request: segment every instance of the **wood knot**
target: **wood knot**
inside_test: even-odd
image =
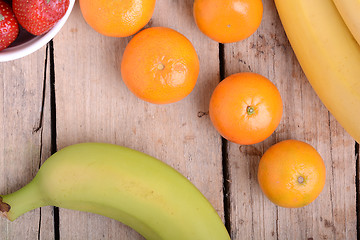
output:
[[[199,111],[197,115],[198,117],[199,118],[200,118],[209,114],[209,112],[207,112]]]

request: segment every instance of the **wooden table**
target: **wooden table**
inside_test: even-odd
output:
[[[93,141],[119,144],[147,153],[166,162],[191,180],[210,201],[224,221],[233,239],[357,239],[357,213],[359,145],[350,137],[327,110],[316,95],[301,69],[286,37],[272,0],[264,0],[264,14],[261,26],[256,33],[242,42],[222,45],[207,38],[196,27],[192,14],[192,0],[158,0],[153,18],[146,27],[161,26],[173,28],[188,37],[196,49],[200,59],[201,69],[196,87],[188,97],[177,103],[166,105],[154,105],[138,99],[128,90],[122,81],[119,66],[124,49],[131,38],[113,38],[102,36],[90,28],[83,19],[77,1],[69,20],[59,34],[46,47],[22,59],[0,64],[0,193],[6,194],[19,189],[33,178],[42,162],[53,153],[70,144]],[[284,112],[282,120],[275,133],[262,143],[248,146],[242,146],[223,140],[213,127],[208,116],[209,101],[212,92],[221,79],[231,74],[245,71],[256,72],[267,77],[278,87],[284,102]],[[297,139],[309,143],[319,151],[326,164],[327,178],[324,190],[312,204],[299,209],[287,209],[275,206],[262,193],[257,182],[257,167],[262,154],[272,145],[284,139]],[[104,239],[143,239],[136,232],[116,221],[92,214],[49,207],[45,207],[28,212],[14,222],[0,219],[0,239],[18,240],[29,239],[97,240]]]

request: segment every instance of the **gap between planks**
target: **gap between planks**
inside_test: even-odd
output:
[[[50,80],[50,113],[51,143],[51,154],[53,154],[57,152],[57,133],[56,126],[57,128],[56,121],[56,105],[55,84],[55,72],[54,53],[54,49],[53,40],[51,40],[48,45],[49,47],[49,53],[48,58],[49,56]],[[54,224],[54,240],[60,240],[60,225],[59,208],[54,206],[53,208]]]
[[[44,70],[43,80],[42,99],[40,117],[38,126],[33,129],[34,133],[39,131],[41,132],[40,137],[40,144],[39,163],[38,168],[40,169],[42,163],[43,145],[43,127],[44,113],[45,105],[46,93],[47,73],[48,59],[49,45],[47,44],[45,53]],[[39,215],[38,234],[38,240],[42,239],[41,238],[41,231],[42,214],[41,207],[39,210]]]
[[[229,233],[230,237],[231,237],[231,221],[230,215],[231,211],[230,206],[230,177],[229,168],[230,166],[228,158],[228,142],[225,138],[221,137],[222,149],[222,157],[223,179],[223,195],[224,217],[224,223],[226,228]],[[220,77],[219,82],[226,78],[225,73],[225,61],[224,44],[219,43],[219,72]]]

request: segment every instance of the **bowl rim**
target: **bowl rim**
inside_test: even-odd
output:
[[[9,48],[3,49],[5,50],[0,51],[0,62],[4,62],[13,60],[21,58],[26,56],[38,50],[45,45],[52,39],[55,37],[55,36],[61,29],[69,17],[75,3],[75,0],[69,0],[69,6],[64,16],[46,33],[42,35],[38,36],[37,36],[26,42],[16,46]]]

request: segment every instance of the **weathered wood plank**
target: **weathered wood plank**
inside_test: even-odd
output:
[[[356,189],[355,184],[356,162],[354,151],[354,141],[343,129],[328,112],[316,95],[304,75],[288,42],[275,8],[273,1],[267,0],[264,2],[264,15],[262,23],[257,32],[248,39],[238,43],[225,45],[225,76],[238,72],[249,71],[261,74],[273,81],[278,88],[282,96],[284,104],[284,112],[282,120],[276,132],[269,138],[261,143],[249,146],[242,146],[232,143],[228,144],[230,185],[230,197],[231,205],[230,214],[232,234],[233,239],[356,239]],[[257,171],[258,163],[262,155],[271,145],[286,139],[295,139],[307,142],[316,148],[324,159],[327,171],[327,179],[325,187],[318,199],[308,206],[298,209],[287,209],[275,206],[262,194],[257,181]]]
[[[24,186],[35,176],[42,161],[50,156],[50,121],[49,114],[50,110],[49,93],[49,71],[44,75],[45,68],[46,46],[25,58],[0,64],[0,108],[1,110],[0,119],[0,190],[1,194],[8,194]],[[41,209],[37,209],[23,215],[13,222],[0,218],[0,238],[12,240],[19,239],[54,239],[53,226],[53,218],[51,214],[51,207],[45,207]],[[44,84],[46,84],[46,88],[43,94]]]
[[[207,115],[209,98],[219,79],[218,44],[211,41],[201,34],[195,25],[192,15],[192,0],[185,1],[158,1],[156,7],[154,15],[148,26],[160,26],[171,27],[188,37],[193,44],[199,55],[201,67],[201,72],[195,89],[188,97],[177,103],[166,105],[158,105],[150,104],[136,98],[126,87],[122,81],[119,66],[122,54],[130,38],[111,38],[102,36],[94,31],[86,24],[81,15],[78,4],[76,4],[69,20],[60,33],[54,43],[55,53],[56,99],[57,115],[57,136],[58,150],[73,143],[93,141],[116,143],[144,152],[160,159],[177,169],[192,181],[210,201],[223,218],[223,211],[221,139],[212,127]],[[132,230],[115,221],[90,214],[60,209],[60,235],[62,239],[142,239],[139,235]]]

